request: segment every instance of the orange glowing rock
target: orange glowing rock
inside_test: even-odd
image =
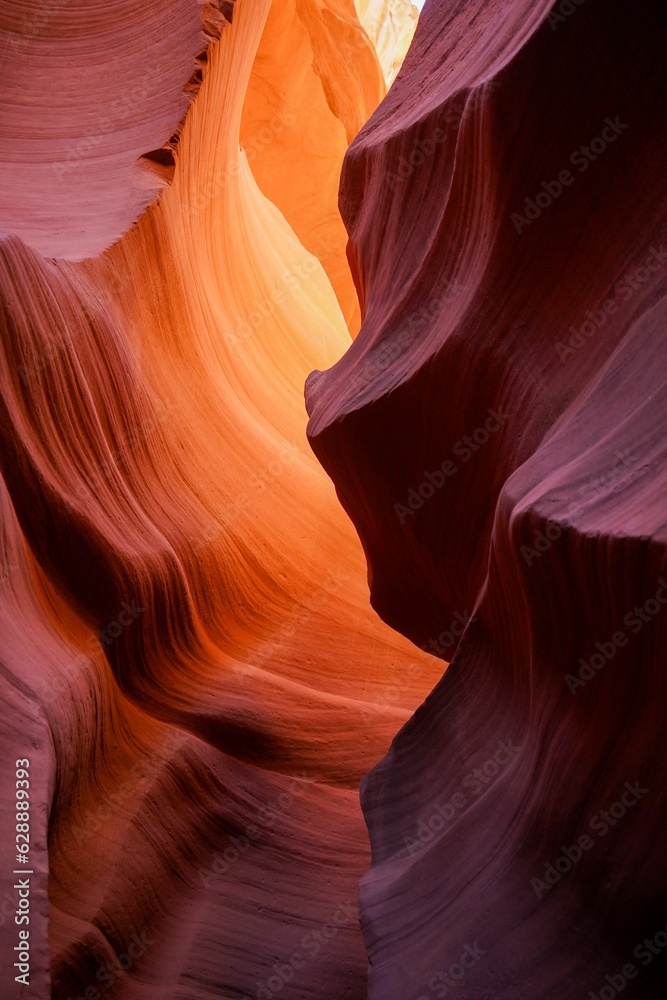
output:
[[[279,0],[271,6],[255,58],[243,110],[241,143],[257,183],[266,196],[279,208],[304,246],[321,261],[337,296],[346,321],[353,335],[357,332],[360,320],[358,302],[346,257],[347,236],[337,205],[340,170],[347,146],[386,93],[380,67],[367,35],[359,24],[351,1],[320,4],[313,0]]]

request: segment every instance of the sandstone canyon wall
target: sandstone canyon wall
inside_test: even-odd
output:
[[[3,692],[0,948],[0,996],[98,1000],[365,1000],[519,1000],[665,998],[667,939],[664,650],[667,637],[665,310],[665,13],[660,3],[430,0],[420,18],[410,3],[342,0],[266,0],[24,4],[10,0],[0,13],[3,84],[0,249],[0,683]],[[13,965],[29,940],[29,986]]]
[[[341,207],[350,234],[365,319],[359,338],[336,367],[310,378],[311,439],[362,539],[369,564],[372,602],[384,619],[415,642],[453,660],[446,674],[361,786],[374,863],[362,880],[361,917],[370,959],[369,995],[373,1000],[446,995],[499,998],[666,996],[667,875],[661,841],[665,820],[665,525],[665,318],[666,312],[665,191],[653,183],[665,170],[664,8],[658,4],[590,3],[565,16],[550,3],[427,4],[397,83],[350,148],[342,176]],[[463,612],[470,620],[459,646],[446,649],[451,622]]]

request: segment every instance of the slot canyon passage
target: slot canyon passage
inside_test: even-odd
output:
[[[401,0],[5,0],[0,6],[0,316],[0,685],[2,689],[0,859],[0,999],[117,1000],[665,1000],[667,996],[667,720],[664,671],[667,636],[667,306],[665,5],[659,0],[428,0],[422,12]]]

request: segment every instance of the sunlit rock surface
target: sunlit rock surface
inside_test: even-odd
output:
[[[417,7],[408,0],[355,0],[355,5],[361,22],[377,53],[388,87],[392,84],[404,60],[415,32],[419,15]]]
[[[341,163],[349,143],[372,113],[386,92],[378,57],[357,17],[352,2],[320,5],[314,0],[278,0],[271,5],[250,78],[242,117],[241,142],[255,178],[263,193],[278,207],[304,246],[323,263],[352,335],[357,333],[360,321],[359,306],[345,251],[348,238],[337,205]]]
[[[0,996],[98,1000],[433,1000],[551,1000],[582,997],[664,1000],[667,904],[663,667],[667,616],[665,540],[665,278],[664,13],[659,3],[429,0],[403,67],[417,15],[411,3],[292,0],[72,3],[7,3],[0,19],[4,79],[0,274],[0,683],[3,692],[0,947],[3,971],[16,960],[15,766],[30,760],[30,990],[4,972]]]

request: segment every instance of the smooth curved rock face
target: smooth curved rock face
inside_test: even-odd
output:
[[[370,958],[370,1000],[420,1000],[457,995],[467,1000],[629,996],[654,1000],[664,997],[667,913],[664,653],[667,634],[665,334],[667,275],[665,168],[664,11],[657,1],[636,6],[587,0],[566,17],[551,3],[428,2],[403,69],[388,96],[349,149],[340,196],[364,318],[360,334],[340,363],[308,379],[309,435],[360,535],[369,562],[372,602],[384,619],[417,643],[454,662],[363,784],[362,801],[371,836],[373,864],[361,883],[362,923]],[[460,644],[453,624],[469,621]]]
[[[0,845],[0,967],[15,962],[14,762],[30,759],[31,996],[60,999],[425,1000],[457,994],[466,1000],[663,999],[667,948],[663,671],[667,616],[665,541],[665,192],[655,183],[664,173],[664,14],[657,0],[577,4],[429,1],[402,72],[369,123],[361,127],[395,74],[413,20],[406,4],[300,0],[95,4],[75,1],[47,6],[8,4],[0,17],[9,69],[0,254],[0,679],[3,701]],[[339,494],[312,453],[304,431],[303,385],[308,373],[309,438]],[[345,149],[360,128],[345,161],[338,218],[335,183]],[[8,976],[2,1000],[29,995]]]
[[[328,367],[348,349],[350,334],[326,269],[329,259],[343,259],[346,239],[342,226],[325,228],[329,242],[311,254],[294,232],[317,230],[297,204],[292,221],[266,196],[254,172],[278,154],[269,141],[252,159],[243,123],[280,112],[279,98],[256,109],[250,81],[263,79],[260,47],[271,4],[239,0],[231,24],[208,50],[203,78],[178,138],[172,184],[127,234],[101,256],[80,261],[44,259],[49,248],[6,214],[0,250],[0,539],[0,682],[11,717],[2,727],[2,801],[13,804],[15,759],[31,760],[31,995],[66,1000],[210,997],[364,1000],[367,962],[357,912],[358,881],[369,862],[368,840],[358,799],[358,784],[441,674],[441,665],[382,623],[369,607],[365,564],[359,542],[306,438],[303,384],[309,370]],[[382,92],[378,61],[368,45],[368,59],[331,100],[320,147],[291,152],[316,174],[322,159],[333,173],[343,154],[338,123],[360,122]],[[349,11],[305,30],[296,12],[285,21],[286,45],[300,58],[290,71],[311,81],[315,48],[323,68],[334,63],[340,36],[361,30]],[[14,962],[13,812],[2,810],[0,956],[5,970]],[[130,187],[113,175],[98,207],[100,246],[111,241],[106,209],[137,210]],[[175,94],[192,69],[178,69],[185,28],[172,48]],[[3,973],[2,1000],[28,994]],[[323,219],[336,206],[329,186],[321,206]],[[48,239],[71,238],[54,224]],[[161,17],[160,36],[167,45],[169,22]],[[23,194],[29,225],[31,198]],[[133,163],[139,144],[122,161]]]
[[[357,334],[360,323],[359,305],[346,255],[347,236],[337,204],[341,164],[349,143],[374,111],[386,91],[377,54],[357,18],[351,0],[320,5],[313,0],[277,0],[271,6],[250,77],[241,128],[241,142],[261,191],[279,208],[304,246],[323,263],[351,333]],[[308,165],[295,178],[296,164]]]

